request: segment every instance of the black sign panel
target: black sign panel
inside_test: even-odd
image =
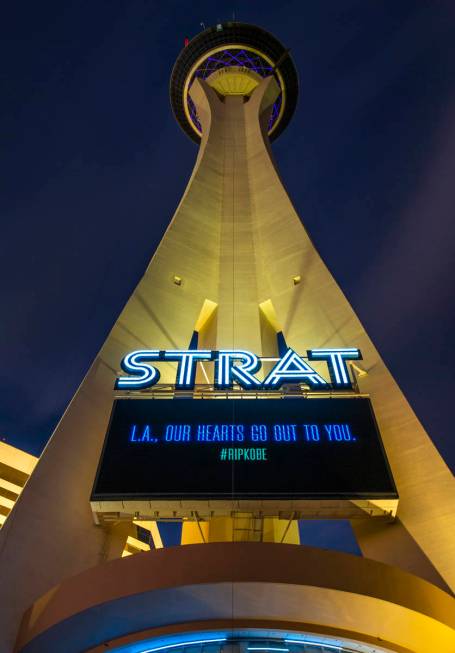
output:
[[[241,399],[203,400],[183,399],[163,400],[123,399],[115,402],[91,500],[127,499],[216,498],[282,499],[302,498],[395,498],[397,494],[381,442],[370,401],[364,398],[340,399]]]

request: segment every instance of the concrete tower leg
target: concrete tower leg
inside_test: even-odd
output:
[[[89,567],[99,564],[106,549],[106,533],[95,525],[88,501],[103,441],[103,432],[111,410],[113,374],[102,362],[96,360],[56,429],[56,433],[47,446],[5,526],[0,532],[0,653],[11,653],[19,624],[25,609],[39,596],[63,579]]]
[[[447,584],[398,518],[389,523],[380,522],[368,517],[364,519],[351,520],[351,524],[359,546],[364,556],[405,570],[429,581],[450,593],[451,591]]]

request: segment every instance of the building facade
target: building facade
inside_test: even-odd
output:
[[[200,145],[196,163],[184,195],[158,249],[66,411],[0,535],[1,653],[132,651],[278,651],[302,653],[325,651],[416,652],[455,651],[455,480],[376,351],[368,335],[314,247],[282,184],[269,144],[286,128],[298,100],[298,75],[288,50],[267,31],[240,23],[222,23],[197,35],[180,53],[171,76],[171,102],[177,122]],[[350,519],[363,557],[299,546],[298,520],[322,518]],[[296,464],[301,454],[287,414],[309,411],[298,437],[317,443],[326,428],[325,454],[311,453],[319,474]],[[364,464],[354,461],[356,432],[348,426],[364,406],[372,406],[370,443],[363,443]],[[181,522],[181,546],[163,547],[159,522]],[[246,447],[239,414],[249,428],[254,446]],[[166,417],[162,440],[154,430],[161,410]],[[313,412],[336,414],[343,406],[344,418],[322,417],[319,426]],[[128,439],[114,440],[121,426],[128,423]],[[344,425],[348,429],[332,440],[331,429]],[[204,458],[215,442],[217,459]],[[340,461],[337,467],[332,453],[337,442]],[[275,471],[269,477],[257,469]],[[275,441],[267,441],[269,427]],[[374,447],[378,458],[368,458]]]
[[[0,444],[0,528],[2,527],[21,493],[25,484],[29,478],[35,467],[38,459],[34,456],[10,445],[2,441]]]

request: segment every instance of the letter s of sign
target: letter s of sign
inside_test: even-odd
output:
[[[137,390],[147,388],[157,383],[160,377],[159,371],[147,361],[158,360],[160,356],[160,350],[137,350],[126,355],[121,362],[121,367],[129,376],[118,377],[115,384],[115,389],[126,389]]]

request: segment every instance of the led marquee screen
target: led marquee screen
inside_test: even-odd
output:
[[[370,401],[364,398],[346,399],[248,399],[204,400],[180,399],[165,400],[125,399],[115,401],[91,500],[127,499],[251,498],[395,498],[397,494],[380,439]]]

